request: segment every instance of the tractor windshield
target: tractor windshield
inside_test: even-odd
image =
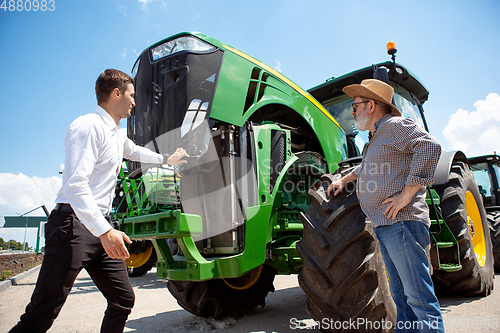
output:
[[[352,113],[352,107],[353,99],[346,95],[342,95],[342,96],[324,104],[325,107],[341,125],[345,131],[347,140],[354,144],[353,147],[353,151],[348,152],[350,157],[361,155],[364,146],[368,141],[368,131],[360,131],[353,126],[355,122]],[[402,87],[394,83],[391,83],[395,91],[394,96],[394,103],[401,112],[403,116],[413,120],[425,130],[425,127],[421,116],[417,104],[408,91]]]

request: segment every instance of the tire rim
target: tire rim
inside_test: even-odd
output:
[[[468,223],[471,239],[477,261],[481,267],[485,265],[486,261],[486,250],[484,233],[482,220],[480,212],[476,201],[473,195],[470,191],[466,191],[466,207]]]
[[[255,268],[240,277],[223,279],[224,282],[230,287],[237,290],[244,290],[249,288],[253,286],[257,282],[261,275],[263,269],[263,265]]]
[[[153,248],[153,246],[150,246],[147,250],[141,253],[135,254],[132,253],[128,259],[126,259],[126,264],[128,268],[135,268],[139,267],[143,265],[148,261],[151,256]]]

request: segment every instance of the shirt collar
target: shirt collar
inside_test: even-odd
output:
[[[385,114],[375,122],[374,126],[374,130],[373,135],[370,131],[368,134],[368,139],[371,140],[373,136],[374,136],[381,124],[385,123],[385,122],[393,116],[392,114]]]
[[[386,114],[376,121],[374,125],[374,134],[380,126],[382,124],[389,120],[389,119],[393,117],[393,115],[389,113],[387,114]]]
[[[108,127],[111,130],[118,130],[121,128],[121,124],[119,121],[117,125],[111,116],[110,116],[108,112],[101,107],[102,106],[97,105],[95,111],[97,113],[100,115],[104,122]]]

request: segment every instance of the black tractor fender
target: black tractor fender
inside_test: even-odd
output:
[[[449,181],[449,177],[453,161],[459,161],[463,162],[469,166],[469,163],[465,154],[461,151],[454,151],[442,152],[438,162],[434,176],[434,181],[433,185],[441,185],[445,184]]]

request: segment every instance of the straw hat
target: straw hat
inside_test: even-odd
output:
[[[401,112],[392,104],[392,99],[394,90],[391,86],[380,80],[376,79],[365,79],[359,84],[355,84],[349,85],[343,88],[343,92],[352,98],[361,97],[370,99],[382,102],[389,105],[391,108],[391,113],[396,116],[401,116]]]

